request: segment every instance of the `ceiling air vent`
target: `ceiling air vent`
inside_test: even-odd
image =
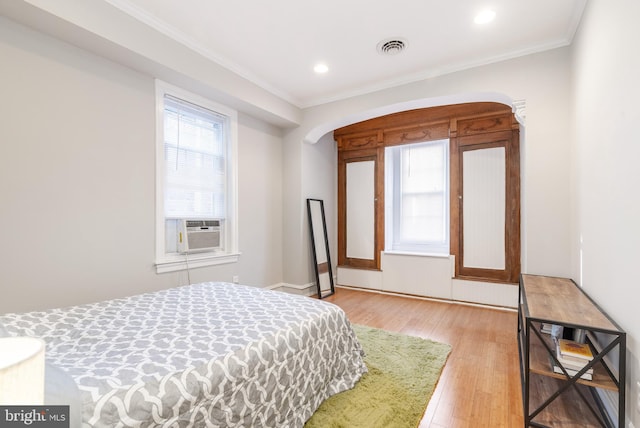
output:
[[[388,39],[382,41],[378,43],[377,48],[378,52],[383,55],[396,55],[400,53],[405,49],[407,45],[405,40],[398,38]]]

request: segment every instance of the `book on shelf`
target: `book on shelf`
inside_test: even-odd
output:
[[[583,373],[580,377],[581,379],[588,380],[592,380],[593,378],[593,371],[594,370],[590,369]],[[573,377],[579,372],[579,370],[575,370],[567,367],[565,367],[565,369],[570,376]],[[553,371],[556,373],[560,374],[564,374],[561,368],[555,364],[551,364],[553,365]]]
[[[558,358],[559,363],[568,370],[572,370],[576,372],[580,371],[581,369],[585,367],[587,363],[581,364],[574,364],[571,362],[567,362],[560,358]],[[593,373],[593,367],[591,367],[585,372],[588,373]]]
[[[557,346],[558,354],[564,358],[576,359],[579,361],[591,361],[593,357],[590,346],[586,343],[579,343],[571,340],[563,339],[559,339],[557,342]]]
[[[562,365],[565,369],[570,377],[575,377],[578,373],[585,366],[578,367],[570,365],[567,365],[561,362]],[[549,357],[550,365],[554,373],[560,374],[564,374],[560,366],[555,362],[551,356]],[[580,377],[581,379],[588,380],[592,380],[594,371],[592,366],[584,372]]]
[[[579,360],[574,358],[568,357],[564,357],[561,355],[556,355],[557,360],[566,368],[578,371],[580,370],[590,362],[587,360]],[[594,368],[590,368],[591,371]]]

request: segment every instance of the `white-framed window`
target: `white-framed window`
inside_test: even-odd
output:
[[[385,153],[385,251],[440,255],[449,255],[449,139],[444,139],[425,142],[387,147]]]
[[[158,273],[211,265],[238,261],[237,225],[237,111],[162,81],[156,80],[156,268]],[[219,245],[214,249],[186,254],[184,245],[186,234],[182,227],[184,219],[195,220],[215,219],[219,228]]]

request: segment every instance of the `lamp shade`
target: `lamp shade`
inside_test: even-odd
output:
[[[45,361],[44,357],[45,343],[41,339],[29,337],[6,337],[0,339],[0,405],[44,405],[44,371]]]

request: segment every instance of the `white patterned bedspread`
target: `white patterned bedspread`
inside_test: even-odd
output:
[[[0,321],[12,335],[29,335],[43,338],[47,342],[46,359],[71,375],[80,388],[83,404],[83,425],[99,427],[175,427],[198,426],[229,427],[301,427],[323,401],[331,395],[353,387],[367,369],[362,359],[362,350],[343,311],[333,304],[306,297],[229,283],[202,283],[121,299],[61,309],[0,316]]]

